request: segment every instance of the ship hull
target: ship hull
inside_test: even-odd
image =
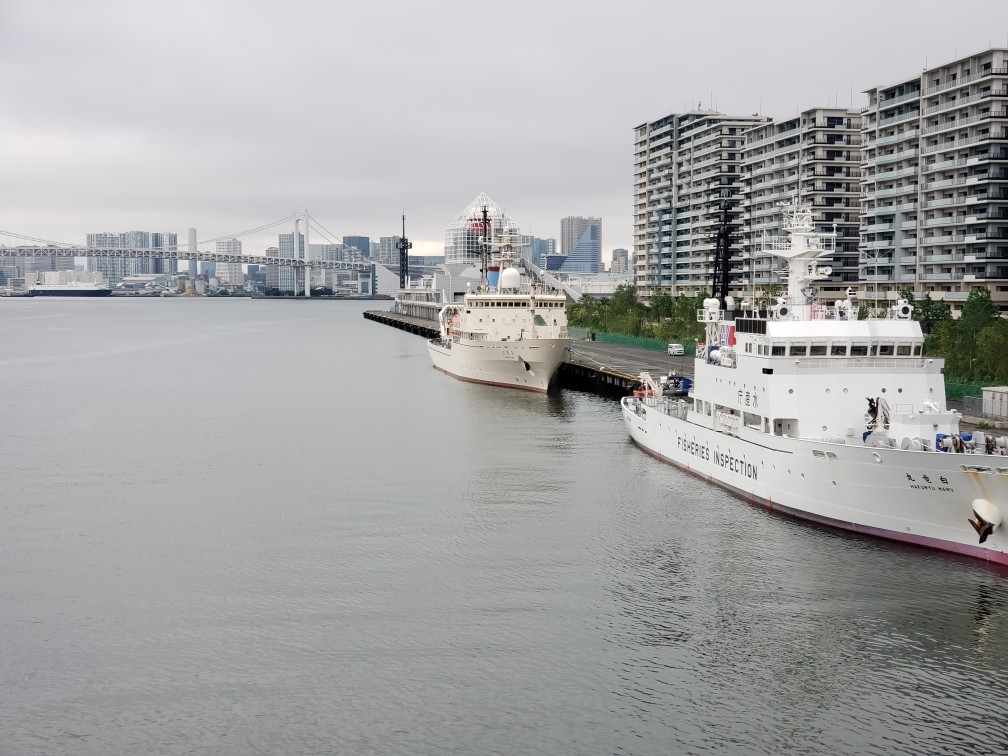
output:
[[[1008,566],[1008,539],[1004,526],[997,527],[982,545],[970,522],[974,499],[985,499],[1001,506],[1008,500],[1008,457],[868,447],[777,436],[741,429],[738,436],[718,432],[700,422],[691,422],[692,410],[682,418],[650,407],[644,399],[628,397],[621,403],[624,420],[631,439],[648,454],[724,489],[749,502],[785,514],[840,529],[970,556]]]
[[[470,343],[463,339],[446,344],[440,339],[428,340],[428,350],[435,368],[460,380],[471,382],[542,393],[546,393],[555,379],[561,364],[566,360],[567,350],[571,343],[570,338],[532,339],[503,342],[478,341]]]
[[[62,289],[58,290],[54,289],[39,289],[37,288],[32,290],[30,295],[34,297],[103,297],[111,295],[111,289],[94,289],[72,288]]]

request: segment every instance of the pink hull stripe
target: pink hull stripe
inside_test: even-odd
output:
[[[548,388],[542,388],[530,386],[523,386],[519,384],[513,384],[497,382],[465,377],[457,375],[435,365],[434,367],[445,374],[462,381],[480,384],[527,391],[537,393],[548,393]]]
[[[902,542],[928,548],[960,554],[984,560],[990,563],[1008,565],[1008,553],[987,549],[977,545],[962,544],[919,535],[898,532],[859,524],[813,514],[772,502],[753,495],[703,474],[639,444],[631,437],[635,444],[649,455],[705,481],[721,488],[750,503],[797,518],[844,530]]]

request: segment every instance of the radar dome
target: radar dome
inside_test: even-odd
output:
[[[520,272],[517,268],[509,267],[501,273],[499,281],[499,287],[501,290],[510,289],[516,290],[520,288],[521,278]]]

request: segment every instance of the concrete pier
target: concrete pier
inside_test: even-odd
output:
[[[629,394],[639,386],[639,374],[646,370],[656,377],[672,371],[692,377],[692,358],[683,356],[673,357],[661,352],[626,346],[608,344],[592,341],[574,341],[568,360],[561,366],[558,377],[559,385],[565,388],[593,393],[607,398],[618,399]],[[429,338],[437,337],[438,332],[437,322],[386,311],[366,311],[364,318]]]

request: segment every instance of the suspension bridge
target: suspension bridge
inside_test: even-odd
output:
[[[196,278],[196,262],[232,263],[269,266],[283,266],[293,269],[295,295],[300,291],[307,297],[311,297],[311,273],[318,270],[334,270],[360,273],[371,270],[372,261],[335,259],[330,251],[313,256],[310,241],[319,240],[316,244],[334,250],[344,251],[346,246],[305,211],[299,211],[281,219],[253,229],[202,241],[197,240],[196,229],[189,229],[186,246],[183,250],[174,245],[158,247],[118,246],[91,246],[59,242],[32,237],[0,229],[0,258],[79,257],[93,258],[152,259],[187,261],[189,277]],[[290,245],[270,244],[260,253],[234,252],[234,241],[250,240],[258,242],[273,229],[287,229],[291,239]],[[230,251],[217,251],[221,245]],[[366,255],[371,250],[361,250]]]

